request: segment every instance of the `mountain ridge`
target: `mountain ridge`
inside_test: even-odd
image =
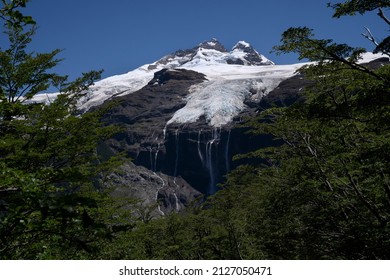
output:
[[[162,66],[168,68],[175,68],[180,67],[192,61],[197,58],[198,59],[220,63],[243,65],[254,65],[258,66],[263,65],[273,65],[274,63],[263,55],[259,53],[248,43],[244,41],[240,41],[234,46],[230,52],[216,39],[214,38],[208,41],[205,41],[190,49],[180,50],[166,56],[148,66],[148,70],[153,70]]]

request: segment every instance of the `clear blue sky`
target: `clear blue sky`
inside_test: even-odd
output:
[[[215,37],[229,50],[238,40],[244,40],[250,43],[260,52],[278,64],[292,63],[297,61],[295,56],[291,55],[276,56],[269,53],[273,46],[279,43],[282,32],[290,27],[307,26],[314,29],[318,38],[332,38],[339,43],[345,42],[355,46],[362,46],[372,50],[374,46],[360,35],[366,25],[381,40],[388,35],[387,26],[373,13],[338,19],[331,18],[332,10],[326,7],[326,3],[333,0],[176,0],[32,0],[25,11],[35,19],[40,27],[33,42],[34,50],[44,52],[59,48],[64,50],[59,56],[65,60],[56,69],[59,74],[69,74],[72,79],[89,70],[105,69],[103,77],[125,73],[147,63],[151,63],[165,55],[180,49],[192,48],[201,42]]]

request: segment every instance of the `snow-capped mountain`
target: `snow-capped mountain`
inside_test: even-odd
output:
[[[302,66],[302,64],[278,66],[257,51],[248,42],[240,41],[229,52],[216,38],[202,43],[192,49],[182,50],[168,55],[153,63],[144,65],[125,74],[110,77],[97,82],[90,90],[80,105],[81,109],[85,110],[98,105],[111,98],[130,94],[144,87],[153,78],[155,73],[163,69],[169,69],[173,71],[177,69],[185,69],[195,71],[206,75],[207,81],[190,89],[190,94],[186,97],[187,105],[175,113],[169,123],[191,123],[204,116],[211,126],[219,127],[230,122],[232,118],[244,109],[244,100],[249,97],[254,100],[258,100],[272,90],[283,80],[293,75],[296,70]]]
[[[97,82],[93,85],[79,105],[81,110],[86,111],[92,107],[97,106],[109,99],[130,94],[139,90],[148,84],[153,78],[155,73],[163,69],[168,69],[172,71],[176,69],[185,69],[204,74],[207,78],[202,84],[198,84],[190,88],[190,94],[185,97],[186,105],[175,113],[167,124],[180,123],[192,123],[204,116],[210,126],[219,127],[227,124],[245,108],[244,101],[249,98],[253,101],[258,101],[278,86],[280,82],[292,76],[305,63],[300,63],[288,65],[277,65],[258,52],[248,43],[240,40],[229,52],[217,39],[208,40],[191,49],[177,51],[164,57],[153,63],[144,65],[125,74],[113,76]],[[41,102],[55,98],[57,94],[41,94],[34,97],[34,101]],[[371,54],[367,54],[361,62],[367,62],[376,58]]]
[[[248,43],[240,41],[229,52],[218,40],[213,39],[202,43],[191,49],[178,51],[164,57],[153,63],[144,65],[125,74],[110,77],[97,82],[90,89],[85,98],[79,105],[83,111],[115,97],[116,101],[102,120],[107,123],[119,125],[124,129],[100,146],[105,154],[124,152],[132,158],[134,162],[124,164],[118,174],[113,174],[112,183],[122,195],[128,194],[157,205],[156,215],[162,215],[170,211],[179,211],[200,193],[211,194],[218,190],[217,186],[231,169],[242,163],[232,160],[234,155],[247,153],[274,144],[267,136],[251,136],[239,125],[242,117],[250,117],[273,104],[284,106],[291,104],[299,98],[301,89],[308,83],[302,75],[297,75],[296,71],[305,64],[277,65],[260,54]],[[366,53],[361,62],[369,62],[381,56]],[[38,96],[33,100],[41,102],[56,96],[44,94]]]

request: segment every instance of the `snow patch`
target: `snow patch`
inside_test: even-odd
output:
[[[370,53],[372,52],[367,52],[362,54],[362,58],[357,61],[360,63],[367,63],[374,60],[381,58],[389,58],[389,56],[377,53],[378,54]]]
[[[233,48],[233,50],[239,47],[239,46],[243,46],[247,48],[251,47],[252,46],[248,43],[244,41],[239,41]]]

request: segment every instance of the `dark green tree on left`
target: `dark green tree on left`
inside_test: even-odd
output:
[[[107,198],[99,190],[98,179],[113,166],[100,158],[97,149],[98,145],[114,133],[116,129],[99,122],[102,112],[98,110],[80,115],[77,109],[77,104],[94,80],[100,77],[101,71],[92,71],[69,83],[67,77],[53,73],[53,68],[61,61],[56,57],[61,50],[55,50],[49,53],[28,52],[28,47],[36,30],[36,22],[29,16],[25,16],[21,11],[26,5],[28,0],[13,1],[1,0],[0,16],[3,32],[8,39],[0,43],[0,253],[1,259],[78,258],[96,258],[98,243],[110,237],[110,228],[102,217],[100,209]],[[46,91],[51,86],[57,87],[60,93],[55,100],[44,103],[33,102],[34,95]]]

